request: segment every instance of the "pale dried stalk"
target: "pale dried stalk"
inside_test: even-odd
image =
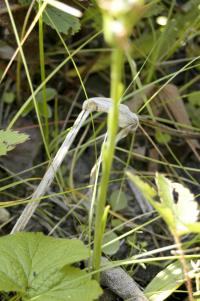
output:
[[[83,108],[81,112],[78,116],[71,130],[70,130],[52,162],[34,193],[33,194],[31,200],[34,200],[28,204],[27,204],[21,215],[17,221],[11,232],[13,233],[24,230],[27,224],[34,213],[39,204],[41,196],[43,196],[53,181],[54,177],[71,146],[78,132],[91,112],[95,111],[108,113],[112,105],[111,99],[107,98],[100,97],[96,97],[86,100],[83,104]],[[124,136],[127,128],[128,131],[136,129],[139,123],[137,115],[133,113],[129,110],[127,106],[120,104],[119,121],[119,126],[123,128],[123,134]]]

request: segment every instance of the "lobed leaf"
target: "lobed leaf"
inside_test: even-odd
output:
[[[74,34],[80,30],[80,23],[78,18],[73,16],[54,7],[47,7],[44,12],[43,20],[46,24],[54,29],[56,29],[60,32],[65,34],[69,34],[73,35]]]
[[[79,300],[90,301],[95,300],[101,295],[102,291],[97,282],[90,279],[91,277],[86,272],[74,267],[66,266],[60,271],[53,272],[50,278],[45,281],[42,279],[37,279],[37,275],[36,277],[35,286],[28,290],[27,297],[23,300],[29,301],[33,300],[42,301],[64,301],[68,300],[73,301],[81,301]]]
[[[8,235],[0,238],[0,290],[8,292],[12,291],[19,292],[22,296],[23,300],[34,300],[49,301],[53,300],[62,301],[69,299],[72,301],[79,301],[84,292],[84,301],[92,301],[101,294],[101,290],[96,281],[90,280],[90,275],[85,272],[68,265],[87,258],[88,258],[88,250],[81,241],[74,239],[61,239],[45,236],[41,233],[18,233],[13,235]]]

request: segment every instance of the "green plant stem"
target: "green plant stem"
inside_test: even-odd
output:
[[[20,104],[21,92],[21,69],[22,63],[20,54],[18,54],[17,57],[17,61],[16,76],[16,95],[18,104]]]
[[[45,68],[44,49],[44,44],[43,40],[44,36],[43,31],[43,15],[41,14],[39,18],[39,47],[40,65],[41,81],[42,83],[45,82]],[[47,145],[49,145],[49,134],[48,115],[48,111],[46,93],[46,84],[44,84],[42,88],[43,102],[43,112],[45,126],[44,131],[44,133]],[[41,7],[42,3],[43,2],[39,1],[39,10]]]
[[[118,120],[120,99],[122,94],[122,85],[121,81],[122,79],[123,57],[123,51],[120,49],[114,49],[111,55],[111,97],[113,101],[113,105],[111,110],[108,115],[108,137],[105,143],[102,148],[102,175],[99,188],[97,197],[96,210],[95,224],[94,245],[94,249],[92,261],[92,266],[94,271],[97,271],[100,269],[101,254],[101,250],[103,235],[103,223],[102,219],[104,212],[104,208],[105,206],[109,180],[111,168],[113,160],[115,148],[115,144],[116,136],[118,128]],[[100,276],[99,271],[93,276],[98,282]]]

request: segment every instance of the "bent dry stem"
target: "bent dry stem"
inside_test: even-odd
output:
[[[111,109],[112,103],[111,99],[102,97],[97,97],[86,100],[83,104],[83,108],[81,112],[78,116],[73,126],[70,131],[67,135],[63,143],[59,149],[56,155],[37,188],[32,197],[31,200],[34,200],[27,205],[21,215],[14,227],[11,233],[23,230],[26,226],[36,209],[39,204],[39,200],[44,194],[51,184],[54,178],[56,173],[73,142],[78,132],[91,112],[94,111],[98,111],[106,113]],[[123,138],[128,132],[136,129],[138,125],[138,119],[137,115],[131,112],[128,107],[124,105],[120,105],[119,112],[119,126],[123,128],[121,132],[119,133],[120,137],[118,138]],[[36,198],[38,201],[35,201]]]

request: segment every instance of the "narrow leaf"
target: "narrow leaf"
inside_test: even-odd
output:
[[[179,287],[184,283],[184,277],[181,265],[178,261],[167,266],[165,269],[158,273],[148,285],[145,289],[146,290],[144,292],[149,301],[160,301],[164,300],[174,292]]]

